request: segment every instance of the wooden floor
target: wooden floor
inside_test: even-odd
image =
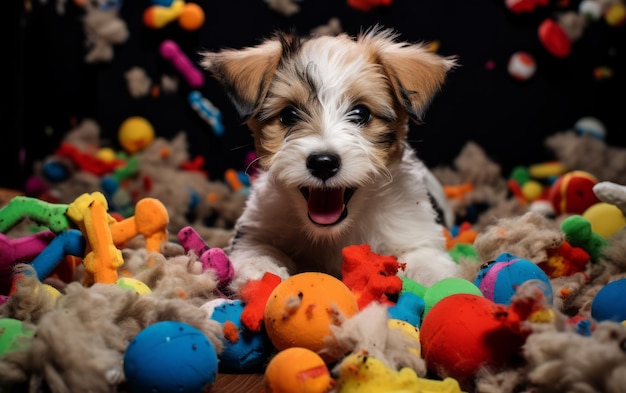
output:
[[[259,393],[263,391],[263,374],[219,374],[216,380],[207,392],[214,393]]]

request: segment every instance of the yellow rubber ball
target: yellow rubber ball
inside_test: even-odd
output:
[[[139,280],[131,277],[119,277],[115,284],[120,287],[124,289],[136,291],[135,292],[140,295],[147,294],[151,293],[151,290],[146,284]]]
[[[119,128],[118,137],[119,142],[123,149],[132,154],[144,149],[154,141],[155,133],[153,126],[147,119],[139,116],[134,116],[126,119]]]
[[[606,239],[611,237],[620,230],[626,226],[626,218],[620,209],[613,205],[603,202],[599,202],[589,207],[582,215],[585,218],[590,222],[592,231]]]
[[[303,347],[318,353],[324,346],[325,338],[331,334],[330,326],[334,323],[334,306],[348,319],[359,311],[355,297],[346,285],[335,277],[324,273],[314,272],[307,272],[294,275],[281,282],[270,295],[265,307],[264,322],[267,334],[274,346],[279,350],[284,350],[291,347]],[[321,354],[327,363],[337,360],[327,355]]]
[[[45,292],[46,293],[51,296],[54,301],[56,301],[61,295],[60,291],[54,287],[48,284],[43,284],[42,282],[41,287]],[[33,294],[38,295],[39,293],[40,288],[39,286],[35,286],[33,290]]]
[[[112,162],[116,159],[116,155],[115,151],[111,148],[106,147],[98,150],[96,154],[96,157],[101,160],[107,162]]]
[[[61,295],[60,291],[57,289],[48,284],[44,284],[42,285],[44,289],[44,290],[50,294],[53,298],[55,300],[57,300]]]
[[[323,359],[316,353],[308,349],[299,347],[292,347],[279,352],[276,356],[272,358],[265,370],[265,391],[268,393],[291,393],[295,392],[308,393],[321,393],[328,392],[332,387],[332,380],[328,369]]]
[[[527,201],[533,201],[537,199],[543,192],[543,186],[538,182],[534,180],[529,180],[522,186],[521,191]]]
[[[615,3],[610,5],[609,5],[606,11],[604,16],[607,23],[611,26],[615,27],[624,25],[626,21],[626,5],[619,3]]]
[[[416,327],[405,321],[392,318],[388,320],[388,327],[391,329],[396,329],[407,338],[413,341],[415,345],[408,348],[409,351],[418,357],[421,357],[421,350],[420,341],[419,328]]]

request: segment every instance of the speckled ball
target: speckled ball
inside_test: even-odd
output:
[[[218,369],[217,365],[218,361],[215,348],[202,331],[190,325],[174,321],[161,321],[148,326],[137,334],[129,344],[124,356],[124,371],[131,393],[202,393],[206,386],[215,381]]]
[[[323,348],[325,337],[330,334],[330,327],[333,322],[333,307],[337,308],[348,318],[356,314],[358,310],[356,299],[347,286],[335,277],[323,273],[309,272],[294,275],[283,281],[272,291],[267,302],[264,315],[264,322],[267,333],[272,343],[279,351],[292,347],[302,347],[317,352]],[[324,361],[329,362],[336,360],[323,355]]]

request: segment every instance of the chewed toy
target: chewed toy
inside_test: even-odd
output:
[[[222,136],[224,133],[224,126],[222,122],[222,116],[220,110],[214,105],[197,90],[193,90],[188,95],[188,101],[191,106],[198,114],[198,115],[210,125],[217,136]]]
[[[136,203],[134,216],[125,219],[121,221],[113,221],[110,226],[112,240],[115,245],[119,247],[132,238],[138,235],[143,235],[145,239],[145,248],[150,253],[160,252],[161,244],[168,239],[167,229],[169,222],[169,216],[166,207],[158,199],[152,198],[143,198]]]
[[[63,232],[58,235],[32,260],[30,264],[34,269],[38,279],[41,281],[48,277],[63,258],[68,255],[82,257],[85,252],[85,239],[80,231],[76,229],[70,229]]]
[[[67,216],[79,227],[86,238],[86,254],[83,261],[85,268],[85,274],[83,280],[83,285],[90,285],[94,283],[114,283],[118,280],[117,270],[124,262],[121,251],[114,246],[110,226],[115,220],[107,214],[108,204],[103,194],[98,191],[91,194],[83,194],[70,204],[67,211]]]
[[[241,320],[244,326],[252,331],[260,331],[264,318],[265,308],[269,297],[273,291],[281,282],[281,277],[266,271],[261,280],[251,280],[247,282],[245,286],[241,289],[239,294],[241,298],[245,303],[245,307],[241,315]]]
[[[458,382],[452,378],[446,378],[440,381],[420,378],[413,369],[405,367],[397,371],[392,370],[387,367],[379,360],[365,353],[356,353],[346,357],[337,365],[333,372],[339,376],[336,382],[336,389],[338,393],[358,392],[367,393],[372,393],[388,391],[403,392],[448,393],[462,393]]]
[[[394,306],[389,307],[388,311],[391,318],[409,323],[414,326],[419,327],[421,324],[421,320],[425,306],[425,302],[423,298],[411,292],[405,291],[400,293],[397,302]]]
[[[267,364],[267,360],[274,348],[264,331],[251,331],[244,326],[240,318],[245,305],[239,300],[233,300],[217,298],[201,306],[208,312],[210,319],[218,322],[222,325],[224,349],[219,353],[219,368],[221,372],[235,373],[261,371]]]
[[[234,275],[234,269],[231,262],[222,249],[209,247],[195,230],[192,226],[188,226],[181,229],[178,234],[178,239],[187,253],[192,249],[201,260],[203,271],[210,269],[215,271],[217,278],[221,287],[228,285]]]
[[[29,262],[40,281],[51,275],[65,256],[72,256],[82,258],[85,269],[83,284],[88,285],[95,283],[116,283],[118,278],[117,269],[124,263],[120,249],[127,241],[136,236],[141,235],[145,238],[145,248],[150,253],[160,252],[161,244],[168,240],[167,227],[169,223],[169,216],[166,208],[159,200],[152,198],[144,198],[137,202],[134,216],[118,221],[107,213],[109,203],[101,192],[81,195],[68,205],[53,204],[29,197],[15,197],[0,212],[0,227],[7,232],[26,217],[40,224],[47,225],[51,230],[12,240],[0,233],[0,293],[7,293],[14,278],[10,270],[12,265],[18,262]],[[72,221],[78,228],[72,227]]]
[[[90,285],[95,282],[104,283],[114,283],[118,280],[117,270],[124,262],[119,248],[127,241],[136,236],[143,235],[145,239],[145,248],[150,253],[160,252],[161,244],[168,239],[167,228],[169,221],[169,216],[165,207],[159,200],[152,198],[144,198],[137,202],[135,209],[135,215],[118,222],[107,213],[108,205],[104,195],[99,192],[89,194],[83,194],[70,204],[66,214],[78,225],[86,239],[86,254],[84,258],[85,272],[83,284]]]
[[[61,204],[53,204],[34,198],[22,196],[17,196],[12,198],[8,204],[0,210],[0,233],[6,233],[20,222],[26,217],[41,225],[48,227],[52,232],[57,233],[62,231],[70,227],[70,221],[65,214],[69,205]]]
[[[50,231],[43,231],[38,233],[16,239],[12,239],[0,233],[0,294],[7,294],[11,286],[13,273],[12,269],[15,264],[21,262],[26,262],[30,261],[43,251],[55,237],[54,233]]]
[[[182,0],[175,0],[165,4],[154,4],[145,10],[143,16],[144,24],[148,27],[154,29],[158,29],[178,20],[180,27],[187,31],[194,31],[198,29],[204,24],[205,18],[204,10],[197,3],[186,3]]]
[[[174,67],[178,70],[185,79],[190,87],[194,88],[198,88],[204,85],[204,75],[191,61],[174,40],[166,40],[161,43],[159,50],[160,53],[163,58],[171,62]]]
[[[144,11],[143,18],[144,24],[148,27],[154,29],[159,29],[179,18],[183,11],[185,4],[184,0],[173,0],[169,6],[157,5],[153,5],[149,7]]]
[[[342,281],[350,290],[354,295],[357,301],[359,309],[363,309],[368,304],[373,301],[378,301],[383,303],[392,304],[387,295],[394,295],[399,293],[402,288],[402,279],[396,275],[403,266],[394,256],[385,256],[374,253],[369,245],[363,244],[345,247],[342,251],[343,260],[342,269]]]

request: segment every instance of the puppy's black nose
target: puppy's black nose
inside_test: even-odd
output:
[[[307,159],[306,165],[308,169],[312,175],[322,180],[326,180],[335,175],[339,171],[340,165],[340,161],[339,157],[335,154],[329,153],[316,153],[310,155]]]

